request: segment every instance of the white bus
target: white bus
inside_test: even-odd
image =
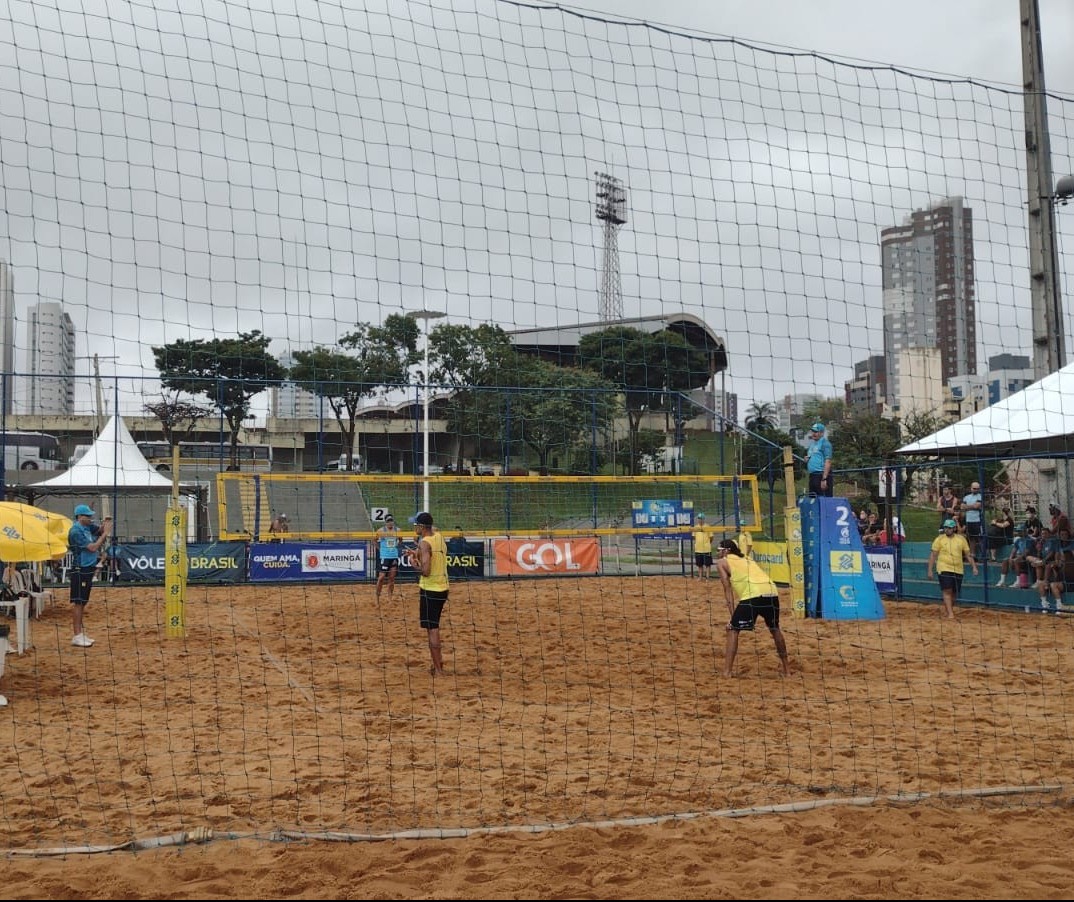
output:
[[[4,470],[57,470],[60,466],[60,441],[55,435],[37,432],[7,431],[2,434],[4,459]]]
[[[180,468],[197,468],[203,471],[231,470],[231,449],[229,440],[222,445],[218,442],[179,442]],[[272,447],[267,444],[240,444],[237,448],[238,469],[243,472],[270,473],[272,466]],[[168,441],[154,442],[139,442],[138,447],[149,463],[162,473],[170,472],[172,464],[172,449]]]

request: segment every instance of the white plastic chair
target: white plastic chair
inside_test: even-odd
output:
[[[8,607],[14,610],[16,621],[16,648],[19,655],[23,654],[26,649],[32,646],[31,622],[29,615],[29,607],[31,599],[28,595],[21,595],[13,600],[0,600],[0,608]]]
[[[24,593],[30,597],[34,604],[35,617],[39,620],[44,612],[45,602],[55,603],[55,594],[52,590],[39,588],[35,583],[33,573],[28,570],[16,570],[12,587],[19,595]]]

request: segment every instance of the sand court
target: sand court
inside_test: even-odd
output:
[[[9,660],[2,687],[11,704],[0,713],[0,755],[7,778],[0,793],[6,849],[22,853],[136,842],[184,831],[210,831],[217,841],[185,852],[190,861],[236,855],[240,841],[271,857],[284,848],[268,840],[286,834],[308,854],[342,854],[315,838],[474,834],[453,844],[519,843],[519,853],[555,841],[530,835],[551,825],[578,825],[554,835],[592,831],[616,844],[728,827],[699,813],[934,793],[972,807],[975,816],[1051,814],[1063,807],[1071,771],[1071,618],[962,608],[955,623],[942,622],[937,605],[889,602],[883,622],[792,620],[786,599],[781,616],[793,672],[781,679],[768,630],[742,634],[735,678],[720,677],[727,612],[718,583],[666,576],[454,583],[443,623],[447,676],[432,678],[413,585],[376,601],[370,585],[190,587],[186,639],[164,639],[162,588],[97,587],[86,617],[94,648],[72,648],[66,606],[54,605],[34,627],[34,650]],[[175,850],[108,855],[110,862],[173,854]],[[878,818],[915,811],[877,807]],[[835,815],[781,814],[772,821]]]

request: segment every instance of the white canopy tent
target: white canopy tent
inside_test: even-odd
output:
[[[1070,364],[1003,400],[933,434],[898,449],[895,454],[974,458],[1003,458],[1032,456],[1051,457],[1065,457],[1074,453],[1074,364]]]
[[[157,493],[172,490],[172,480],[156,471],[146,460],[120,417],[113,416],[84,456],[68,470],[49,479],[27,486],[26,489],[35,495],[54,494],[84,494],[105,493],[113,489],[129,492],[133,490]]]

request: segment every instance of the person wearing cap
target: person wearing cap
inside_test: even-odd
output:
[[[84,619],[85,608],[89,601],[94,577],[99,560],[99,555],[111,532],[112,522],[110,517],[106,517],[98,528],[92,521],[95,512],[88,505],[80,504],[74,510],[75,521],[69,531],[68,542],[72,557],[70,600],[72,607],[72,620],[73,636],[70,644],[87,649],[95,643],[85,632]]]
[[[712,534],[706,530],[705,513],[698,512],[695,518],[697,527],[693,534],[694,560],[696,570],[695,579],[711,579],[711,570],[713,562],[712,549]]]
[[[1053,535],[1058,536],[1059,532],[1064,529],[1070,531],[1071,527],[1069,519],[1062,511],[1060,507],[1055,503],[1049,504],[1049,511],[1051,518],[1050,523]]]
[[[1023,524],[1014,528],[1014,536],[1008,557],[1000,563],[1000,575],[995,587],[1004,588],[1007,575],[1013,571],[1011,579],[1010,587],[1017,587],[1023,581],[1028,588],[1028,558],[1037,554],[1037,538],[1031,534]]]
[[[434,675],[445,675],[440,634],[440,622],[443,609],[447,602],[449,593],[446,543],[442,534],[434,528],[432,515],[427,512],[420,512],[411,518],[418,539],[417,548],[417,567],[419,574],[419,606],[420,626],[427,630],[432,665],[429,672]]]
[[[722,586],[726,603],[731,616],[726,628],[725,664],[723,674],[726,678],[733,676],[733,665],[737,654],[740,631],[753,631],[757,618],[762,617],[770,630],[779,658],[781,676],[789,675],[788,657],[785,639],[779,626],[779,607],[778,590],[765,571],[755,561],[745,558],[736,542],[730,539],[720,540],[716,567]],[[738,603],[733,602],[737,595]]]
[[[943,524],[943,532],[934,539],[926,568],[927,578],[931,580],[934,568],[937,574],[942,595],[943,607],[947,619],[955,619],[954,608],[965,572],[964,563],[970,564],[974,576],[978,575],[978,568],[965,536],[957,532],[957,522],[953,519],[946,519]]]
[[[400,534],[395,522],[393,515],[389,513],[384,520],[384,524],[377,530],[378,576],[375,593],[375,597],[379,600],[383,585],[387,581],[389,596],[394,598],[395,581],[400,559]]]
[[[269,527],[269,534],[275,537],[271,541],[282,541],[281,536],[290,532],[288,514],[280,512],[272,520]]]
[[[754,540],[751,532],[747,530],[743,524],[739,522],[739,532],[735,540],[740,549],[743,556],[750,560],[754,560]]]
[[[816,421],[811,428],[810,435],[811,444],[807,460],[807,464],[809,493],[813,495],[832,497],[833,481],[831,475],[833,451],[832,444],[825,434],[826,428],[824,424]]]

